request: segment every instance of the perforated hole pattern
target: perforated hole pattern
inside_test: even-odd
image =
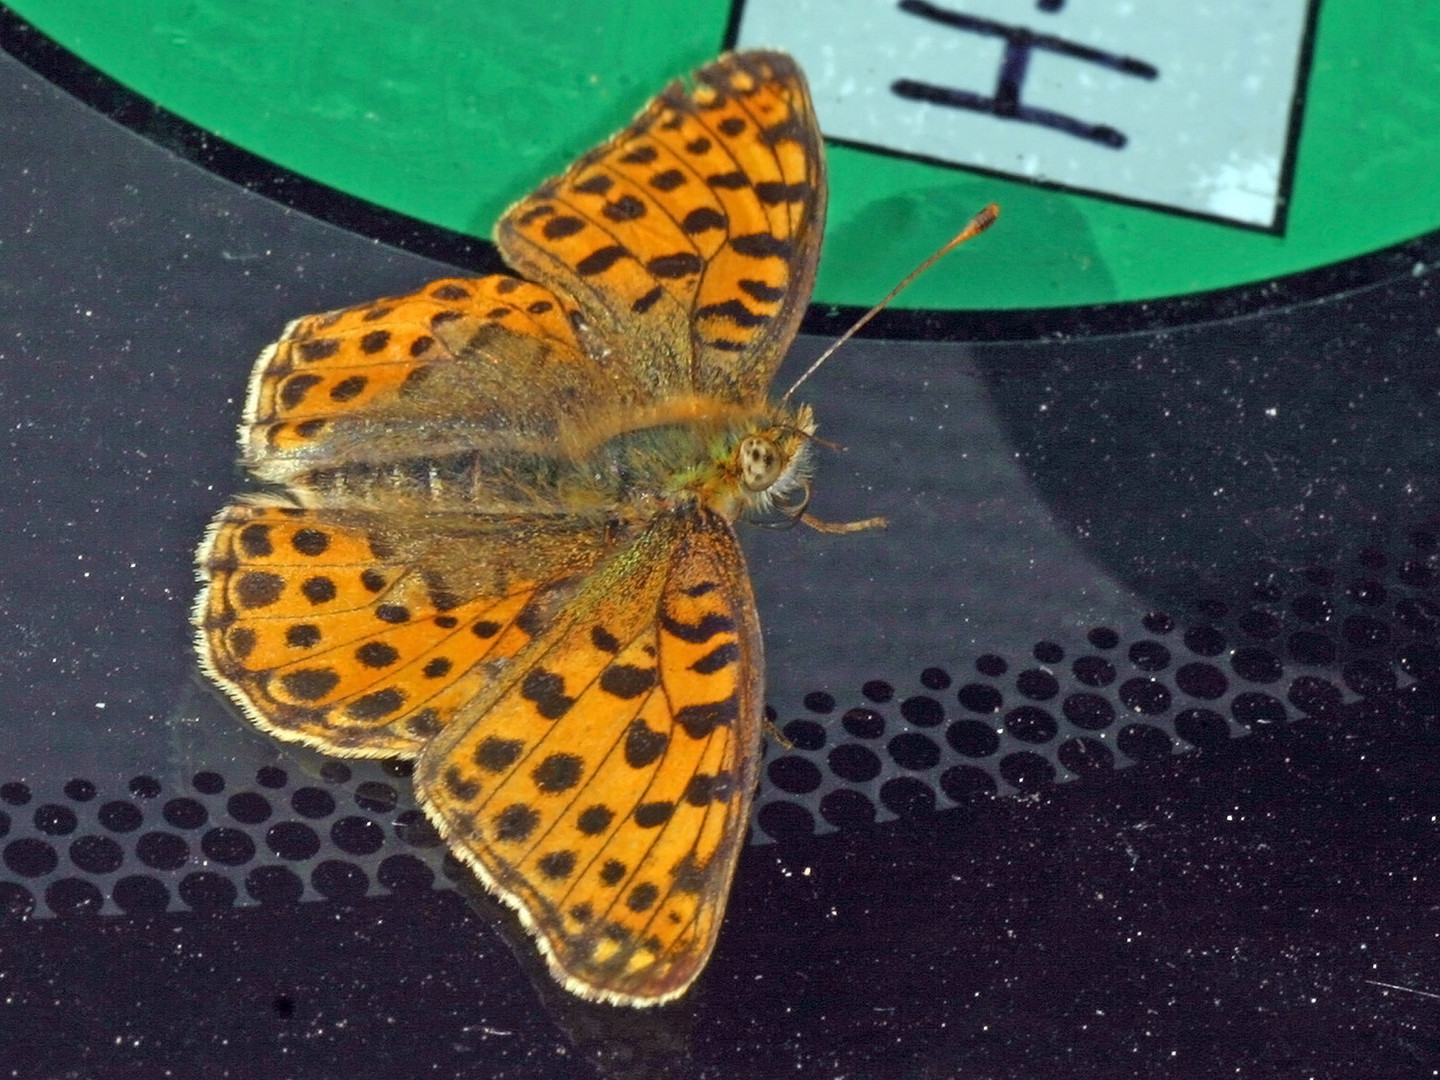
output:
[[[1340,571],[1321,566],[1260,572],[1246,604],[1202,603],[1200,619],[1183,626],[1167,613],[1148,613],[1129,639],[1111,627],[1093,627],[1077,646],[1050,640],[1035,643],[1028,656],[979,655],[965,672],[926,666],[912,687],[868,680],[849,704],[821,691],[805,696],[807,715],[776,721],[789,747],[768,743],[752,838],[756,843],[935,812],[974,799],[1023,791],[1219,743],[1249,731],[1440,677],[1440,606],[1435,597],[1440,541],[1432,531],[1412,531],[1393,553],[1367,548]],[[168,791],[154,776],[134,776],[125,792],[102,792],[88,779],[74,778],[52,793],[15,780],[0,785],[0,919],[113,912],[139,913],[358,897],[377,890],[400,892],[444,887],[462,872],[413,800],[407,764],[328,761],[317,778],[270,766],[242,778],[207,769],[193,774],[184,790]]]

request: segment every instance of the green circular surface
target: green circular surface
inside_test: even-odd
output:
[[[161,0],[11,0],[11,9],[86,62],[205,130],[323,184],[445,228],[484,237],[505,206],[627,121],[667,80],[707,61],[721,49],[731,7],[716,0],[592,2],[557,0],[547,5],[435,4],[403,0]],[[991,233],[940,264],[902,297],[898,306],[937,309],[1039,308],[1158,298],[1253,282],[1320,266],[1396,244],[1440,225],[1440,7],[1426,0],[1391,0],[1382,19],[1368,0],[1328,0],[1320,13],[1285,237],[1279,237],[845,147],[831,147],[831,211],[816,302],[868,306],[985,203],[1000,202],[1003,218]]]

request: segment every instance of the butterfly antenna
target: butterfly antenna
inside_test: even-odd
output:
[[[787,404],[793,394],[826,360],[868,323],[918,277],[953,249],[989,228],[999,216],[999,205],[990,204],[972,218],[962,231],[926,259],[894,287],[886,296],[859,319],[818,357],[784,394],[780,401],[781,405]]]

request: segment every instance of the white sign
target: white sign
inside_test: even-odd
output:
[[[823,131],[830,139],[1271,230],[1281,228],[1307,31],[1313,14],[1309,0],[1002,0],[747,0],[740,18],[737,48],[778,47],[794,55],[807,72]]]

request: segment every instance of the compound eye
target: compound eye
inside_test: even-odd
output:
[[[749,490],[759,492],[767,489],[774,484],[781,474],[783,467],[778,450],[770,440],[757,436],[751,436],[742,440],[739,449],[739,463],[742,483]]]

